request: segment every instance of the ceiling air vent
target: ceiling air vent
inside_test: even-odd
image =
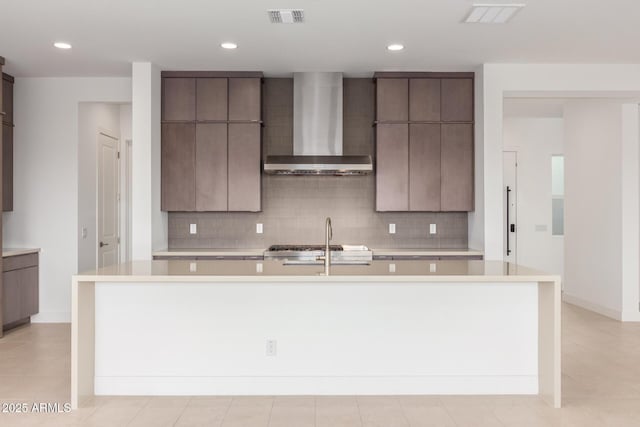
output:
[[[508,22],[518,11],[525,7],[525,4],[473,4],[472,8],[464,22],[469,23],[503,24]]]
[[[283,24],[304,23],[304,11],[301,9],[273,9],[267,11],[271,23]]]

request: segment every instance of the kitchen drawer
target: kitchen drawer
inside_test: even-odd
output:
[[[38,266],[38,254],[33,254],[21,255],[3,258],[3,272],[6,272],[21,269]]]

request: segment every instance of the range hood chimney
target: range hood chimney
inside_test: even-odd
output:
[[[343,119],[343,96],[342,73],[326,72],[316,72],[314,73],[294,73],[294,133],[293,156],[268,156],[264,168],[265,173],[289,175],[359,175],[372,173],[371,156],[344,156],[342,139]]]

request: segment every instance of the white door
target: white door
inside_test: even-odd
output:
[[[118,139],[99,132],[98,139],[98,201],[97,212],[98,268],[118,263],[119,255],[119,184],[119,172]]]
[[[504,232],[504,260],[508,262],[517,263],[517,153],[514,151],[505,151],[503,154],[503,182]]]

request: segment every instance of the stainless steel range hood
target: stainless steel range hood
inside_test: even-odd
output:
[[[294,73],[294,139],[292,156],[268,156],[264,168],[265,173],[291,175],[359,175],[373,172],[371,156],[344,156],[342,138],[343,94],[341,73]]]

